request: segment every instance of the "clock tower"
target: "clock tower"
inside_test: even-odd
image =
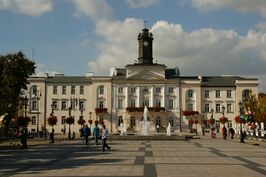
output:
[[[152,48],[153,42],[153,37],[152,32],[151,34],[147,28],[144,28],[142,31],[142,33],[139,33],[138,37],[139,47],[139,51],[138,64],[153,64],[153,56],[152,52],[153,46]]]

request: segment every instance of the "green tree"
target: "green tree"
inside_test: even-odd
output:
[[[21,52],[17,52],[19,53],[15,53],[4,55],[0,55],[0,99],[1,97],[0,106],[0,115],[2,115],[6,113],[8,113],[8,117],[7,115],[4,120],[5,129],[5,133],[7,133],[8,128],[11,121],[12,117],[14,117],[17,111],[19,102],[19,96],[23,93],[21,92],[27,88],[27,79],[30,75],[35,74],[35,63],[32,61],[26,58],[24,54]]]

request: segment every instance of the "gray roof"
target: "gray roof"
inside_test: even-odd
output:
[[[82,76],[57,76],[55,77],[50,77],[46,78],[46,82],[49,83],[92,83],[91,79],[90,77]]]
[[[245,78],[238,76],[203,76],[202,79],[202,86],[205,87],[232,87],[236,86],[236,81],[239,80],[252,80],[257,81],[257,79],[251,78]]]

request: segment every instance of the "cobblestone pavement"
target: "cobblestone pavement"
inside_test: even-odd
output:
[[[81,140],[69,141],[63,141],[52,144],[42,144],[31,146],[27,149],[10,149],[0,150],[0,176],[95,176],[110,176],[117,177],[122,176],[151,177],[155,176],[162,177],[238,177],[266,177],[266,148],[262,146],[256,146],[247,143],[243,144],[229,140],[203,138],[201,139],[195,139],[184,141],[122,141],[114,140],[108,142],[112,150],[103,152],[101,150],[101,146],[92,145],[86,146]]]

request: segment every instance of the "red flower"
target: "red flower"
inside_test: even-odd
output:
[[[31,121],[30,117],[26,117],[20,116],[22,117],[18,117],[17,120],[17,124],[18,126],[27,127],[28,123]]]
[[[78,122],[79,125],[81,125],[85,124],[85,120],[83,119],[79,119]]]
[[[224,117],[220,117],[219,119],[220,123],[224,124],[229,120],[227,118],[223,116]]]
[[[215,123],[215,119],[211,118],[210,120],[209,118],[209,124],[212,125]]]
[[[238,123],[246,123],[246,121],[245,120],[240,118],[240,116],[236,116],[235,118],[235,122]]]
[[[185,116],[189,116],[197,114],[199,114],[198,111],[186,110],[188,111],[183,111],[183,115]]]
[[[95,112],[98,113],[106,113],[107,112],[107,108],[95,108]]]
[[[50,116],[48,119],[48,123],[51,127],[52,126],[56,125],[58,120],[56,116]]]
[[[91,119],[88,121],[91,125],[93,121]]]

